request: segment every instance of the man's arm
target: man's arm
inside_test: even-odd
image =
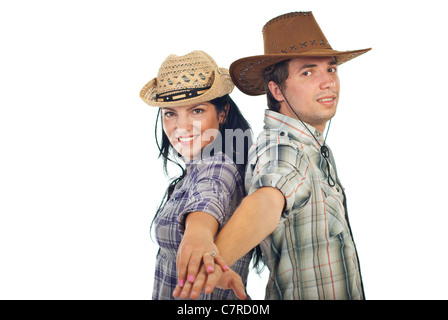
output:
[[[243,199],[240,205],[216,238],[215,243],[219,250],[219,255],[225,260],[228,265],[231,265],[260,243],[270,234],[274,231],[278,223],[285,205],[285,199],[282,193],[278,189],[270,187],[263,187]],[[222,268],[214,268],[214,272],[210,274],[205,274],[203,265],[202,271],[202,275],[197,277],[193,285],[184,286],[182,293],[178,285],[175,291],[175,296],[190,297],[196,297],[204,289],[206,294],[211,293],[217,284],[223,273]]]
[[[278,189],[271,187],[262,187],[242,200],[240,205],[224,227],[219,233],[215,240],[215,243],[219,250],[219,254],[226,261],[228,265],[231,265],[264,240],[270,234],[274,231],[278,224],[285,204],[285,200],[284,196]]]

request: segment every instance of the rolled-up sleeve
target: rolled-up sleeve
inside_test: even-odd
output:
[[[188,199],[184,208],[179,214],[178,219],[180,232],[183,234],[185,227],[185,220],[188,214],[192,212],[204,212],[210,214],[218,221],[219,228],[220,230],[230,217],[233,212],[232,203],[232,199],[237,196],[237,190],[236,179],[240,177],[236,167],[233,163],[226,161],[207,161],[196,166],[195,171],[190,174],[195,175],[194,181],[188,191]]]
[[[269,143],[263,147],[257,155],[256,160],[250,168],[251,172],[250,187],[248,190],[248,195],[263,187],[273,187],[281,191],[285,198],[286,204],[282,216],[286,218],[294,205],[300,206],[306,203],[310,196],[311,192],[306,182],[309,164],[308,158],[304,152],[295,145],[287,141],[278,139],[270,139]]]

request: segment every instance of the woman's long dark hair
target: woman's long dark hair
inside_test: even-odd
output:
[[[209,102],[215,106],[217,115],[224,111],[225,113],[225,118],[219,129],[221,136],[221,149],[227,156],[231,157],[233,161],[236,165],[243,181],[245,176],[245,171],[248,160],[248,150],[252,144],[251,129],[249,124],[240,111],[238,107],[228,94],[214,99]],[[151,228],[158,214],[169,199],[176,186],[186,175],[186,169],[175,159],[170,158],[170,154],[176,153],[163,129],[163,123],[161,120],[161,109],[160,109],[156,120],[155,133],[156,141],[159,151],[159,158],[161,157],[163,161],[163,169],[166,176],[169,176],[168,171],[168,162],[175,164],[181,169],[181,174],[171,180],[154,218],[151,224]],[[236,129],[242,134],[246,133],[243,139],[243,148],[242,152],[235,144],[235,139],[239,139],[234,135],[226,135],[226,129],[234,133]],[[254,255],[254,266],[260,271],[259,265],[262,260],[260,248],[257,245]],[[162,135],[160,145],[157,135],[159,120],[162,125]],[[234,141],[227,141],[226,138],[232,138]],[[231,148],[230,153],[228,150],[230,144]],[[179,156],[173,158],[179,159]]]

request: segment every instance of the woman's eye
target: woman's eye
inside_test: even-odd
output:
[[[169,118],[173,116],[175,114],[172,112],[165,112],[164,115],[164,117]]]
[[[312,72],[310,71],[306,71],[302,74],[307,77],[311,75]]]
[[[197,115],[197,114],[201,114],[203,111],[203,109],[197,108],[199,109],[195,109],[194,108],[193,113]]]
[[[329,72],[334,73],[338,72],[337,71],[337,68],[333,67],[332,66],[329,70]]]

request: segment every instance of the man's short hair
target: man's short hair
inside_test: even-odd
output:
[[[268,86],[269,82],[272,81],[274,82],[282,88],[286,87],[285,86],[285,82],[289,76],[289,60],[286,60],[271,66],[265,69],[264,74],[264,85],[267,97],[267,102],[269,109],[274,111],[279,112],[280,108],[280,103],[275,99],[270,90]]]

